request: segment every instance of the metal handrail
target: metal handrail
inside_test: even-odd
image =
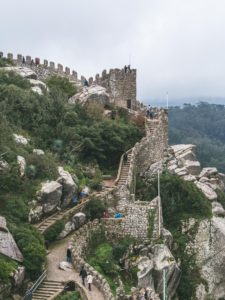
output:
[[[36,281],[29,290],[27,290],[23,299],[25,300],[29,300],[32,299],[32,295],[35,290],[37,289],[47,276],[47,270],[45,270]]]

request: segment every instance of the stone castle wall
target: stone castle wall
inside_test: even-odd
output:
[[[41,62],[40,58],[34,57],[36,58],[32,58],[30,55],[24,56],[18,53],[16,57],[14,57],[12,53],[8,53],[5,57],[3,52],[0,52],[0,57],[4,57],[9,59],[13,61],[14,62],[16,66],[22,66],[26,67],[26,66],[33,70],[37,75],[38,80],[44,80],[53,75],[57,75],[62,76],[67,78],[71,81],[78,82],[83,79],[84,78],[82,75],[80,80],[78,78],[78,74],[77,72],[73,70],[71,71],[69,67],[65,67],[61,64],[57,64],[51,61],[49,63],[49,61],[45,59],[41,64]]]
[[[115,193],[119,200],[118,209],[121,212],[125,215],[126,222],[129,226],[124,226],[123,229],[126,233],[138,238],[138,239],[143,240],[148,238],[147,228],[148,226],[148,214],[153,208],[156,212],[154,220],[153,238],[158,238],[161,234],[161,229],[163,225],[162,211],[160,198],[156,201],[152,200],[152,207],[146,207],[143,202],[135,201],[135,183],[136,173],[143,172],[146,170],[154,163],[163,159],[168,143],[168,122],[167,111],[163,109],[160,109],[154,112],[158,115],[154,120],[150,121],[152,126],[152,132],[146,124],[146,136],[132,148],[131,153],[130,165],[126,182],[123,186],[117,186]],[[135,221],[138,218],[140,222]],[[134,226],[131,225],[133,221]]]
[[[107,70],[103,70],[101,78],[99,74],[96,75],[94,83],[99,85],[105,87],[111,98],[113,102],[117,106],[131,109],[135,110],[137,105],[136,94],[136,69],[127,70],[123,69],[110,69],[110,70],[107,74]],[[91,77],[89,81],[90,84],[93,80]]]
[[[89,85],[96,84],[106,88],[107,93],[110,95],[111,102],[117,106],[130,109],[135,110],[139,107],[140,103],[136,99],[136,69],[130,69],[125,71],[125,69],[110,69],[109,73],[105,70],[103,71],[101,77],[98,73],[95,77],[95,81],[91,76],[89,79]],[[84,84],[85,80],[85,77],[81,75],[79,80],[77,71],[71,71],[69,67],[65,67],[61,64],[57,64],[51,61],[44,59],[42,63],[39,57],[32,58],[30,55],[24,56],[18,53],[15,58],[12,53],[9,53],[4,56],[4,52],[0,52],[0,57],[4,57],[9,59],[13,61],[16,66],[28,67],[34,71],[37,75],[37,79],[44,81],[49,77],[53,75],[56,75],[65,77],[76,84]]]

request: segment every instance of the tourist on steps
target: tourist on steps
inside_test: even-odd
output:
[[[71,247],[70,245],[67,249],[67,262],[71,263],[72,261],[72,256]]]
[[[81,275],[83,285],[85,285],[85,280],[87,276],[87,273],[84,267],[85,266],[82,266],[80,272],[80,277]]]
[[[127,163],[128,158],[127,153],[125,151],[123,159],[125,163],[126,161]]]
[[[93,276],[90,274],[88,274],[87,278],[88,288],[90,292],[91,290],[91,285],[93,281]]]

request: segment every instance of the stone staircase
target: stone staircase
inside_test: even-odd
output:
[[[42,234],[51,226],[56,222],[56,221],[61,220],[66,217],[80,211],[90,200],[90,196],[89,198],[83,201],[79,204],[71,208],[64,209],[63,211],[59,211],[47,218],[40,223],[34,225]]]
[[[49,300],[53,299],[59,294],[63,291],[64,286],[64,282],[56,281],[44,280],[37,289],[33,292],[32,299],[33,300]]]
[[[119,180],[117,184],[119,186],[124,185],[126,184],[127,176],[128,178],[128,174],[130,167],[131,153],[132,152],[128,153],[127,157],[127,161],[123,161],[120,174]]]
[[[156,119],[151,119],[153,120],[146,119],[145,128],[146,126],[146,133],[149,134],[154,134],[155,130],[159,123],[160,122]]]

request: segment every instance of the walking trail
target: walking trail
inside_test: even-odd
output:
[[[70,237],[68,237],[64,239],[56,242],[49,247],[49,253],[47,257],[47,280],[59,281],[63,281],[65,282],[71,280],[81,283],[81,279],[78,272],[77,272],[73,269],[67,269],[67,271],[62,270],[58,268],[59,263],[63,261],[66,261],[66,251],[69,243]],[[92,286],[92,291],[87,290],[87,285],[86,284],[85,290],[86,290],[90,300],[104,300],[104,297],[102,293],[93,285]]]

